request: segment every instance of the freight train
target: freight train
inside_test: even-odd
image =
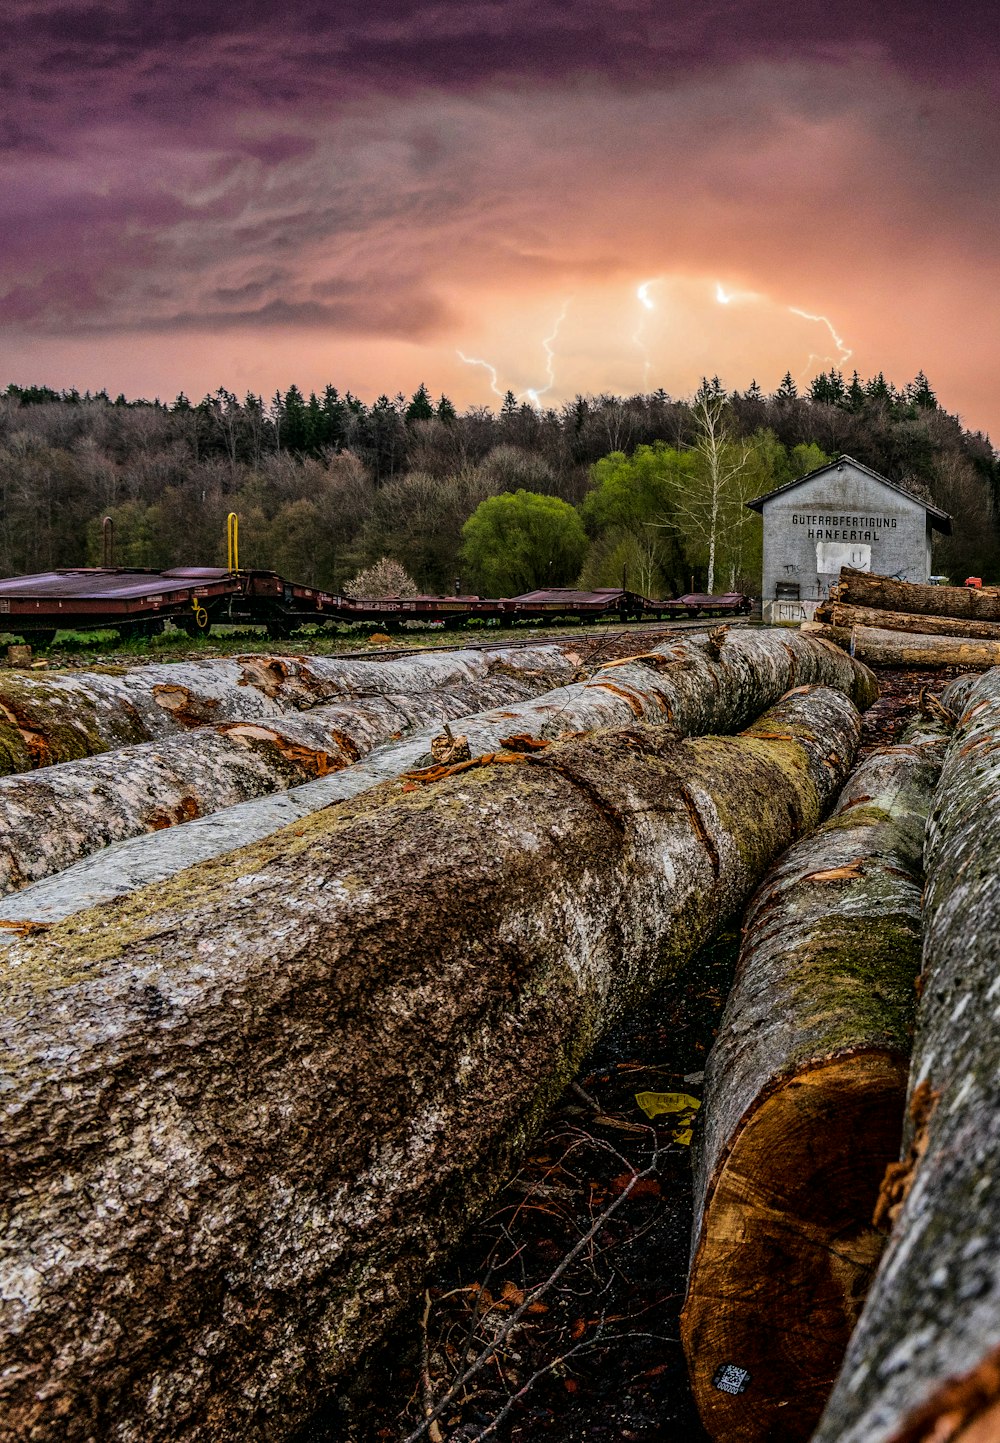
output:
[[[41,646],[49,644],[61,628],[79,631],[114,628],[123,636],[157,635],[168,621],[192,635],[205,635],[216,625],[262,625],[273,639],[283,639],[305,624],[376,625],[389,632],[408,622],[426,626],[463,627],[471,621],[509,626],[518,622],[591,621],[630,622],[747,614],[751,599],[739,593],[712,595],[691,593],[672,600],[654,600],[620,587],[588,591],[564,588],[531,591],[511,598],[491,599],[473,595],[353,598],[290,582],[274,571],[192,567],[160,571],[133,568],[105,567],[61,570],[0,580],[0,630]]]

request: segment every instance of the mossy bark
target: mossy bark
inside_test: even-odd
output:
[[[849,630],[817,623],[809,624],[809,635],[819,638],[825,638],[849,651],[852,656],[871,666],[908,667],[919,668],[958,667],[974,670],[985,670],[1000,663],[1000,642],[968,637],[908,633],[856,625]]]
[[[922,993],[911,1067],[903,1161],[886,1180],[894,1228],[816,1438],[818,1443],[954,1443],[995,1438],[1000,1384],[1000,1118],[1000,1031],[997,1012],[1000,981],[1000,671],[983,676],[967,701],[948,751],[927,830]]]
[[[100,907],[7,949],[0,974],[4,1117],[0,1161],[6,1227],[0,1291],[0,1440],[198,1443],[282,1439],[390,1324],[501,1180],[550,1103],[607,1025],[685,961],[744,900],[775,855],[815,823],[847,772],[861,731],[857,710],[839,691],[800,687],[741,736],[678,740],[660,726],[597,733],[424,785],[392,783],[122,903]]]
[[[845,691],[861,708],[871,704],[878,692],[872,673],[834,646],[791,633],[731,629],[713,637],[676,639],[638,658],[598,667],[589,679],[553,690],[535,698],[463,718],[461,729],[474,756],[494,752],[512,735],[545,739],[585,730],[624,724],[634,719],[659,723],[677,735],[738,730],[797,683],[824,683]],[[355,765],[276,797],[268,797],[194,819],[180,831],[170,830],[118,843],[68,870],[31,886],[4,903],[1,914],[11,923],[52,922],[91,904],[173,876],[181,870],[248,843],[322,807],[340,803],[407,770],[430,764],[430,744],[440,726],[436,725],[378,749]]]
[[[849,568],[841,568],[839,584],[835,589],[835,599],[842,603],[907,614],[924,614],[1000,622],[1000,588],[992,587],[979,588],[914,584]]]
[[[885,1167],[898,1155],[920,958],[920,909],[924,827],[944,753],[945,733],[939,727],[937,737],[874,754],[852,775],[829,821],[786,853],[761,886],[748,910],[736,978],[707,1067],[696,1175],[692,1264],[681,1332],[696,1400],[711,1437],[741,1443],[797,1443],[808,1438],[830,1391],[885,1237],[871,1223]]]
[[[277,657],[218,658],[148,666],[132,670],[31,676],[0,674],[0,771],[23,771],[177,734],[185,730],[224,721],[265,721],[328,702],[372,695],[415,694],[472,682],[504,664],[516,669],[541,668],[546,686],[552,686],[575,669],[560,647],[537,647],[523,662],[518,652],[421,654],[379,662],[330,658]]]
[[[816,621],[849,630],[858,625],[886,630],[1000,641],[1000,622],[943,615],[901,613],[868,606],[851,605],[832,600],[820,604],[815,613]]]

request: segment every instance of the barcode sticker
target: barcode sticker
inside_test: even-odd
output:
[[[716,1370],[712,1379],[713,1385],[719,1390],[732,1395],[738,1395],[745,1391],[750,1382],[751,1376],[749,1371],[732,1363],[720,1365]]]

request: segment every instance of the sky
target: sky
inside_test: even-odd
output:
[[[770,0],[753,6],[721,0],[412,0],[212,0],[7,0],[4,53],[0,61],[0,386],[8,381],[162,397],[333,384],[369,400],[426,385],[460,406],[495,405],[506,390],[544,406],[584,393],[693,392],[702,375],[718,375],[728,388],[775,387],[788,369],[800,384],[832,365],[905,383],[923,369],[946,407],[1000,439],[995,359],[1000,317],[1000,108],[997,93],[1000,9],[977,1]]]

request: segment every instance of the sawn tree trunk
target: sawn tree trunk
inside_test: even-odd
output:
[[[710,648],[703,638],[680,640],[626,663],[615,662],[597,670],[589,680],[462,719],[460,731],[475,756],[497,751],[508,738],[538,739],[623,724],[635,719],[661,723],[677,734],[733,731],[745,725],[798,682],[827,683],[847,692],[861,708],[869,705],[878,693],[872,674],[832,645],[792,633],[734,630],[716,634]],[[430,747],[439,725],[377,750],[351,767],[281,794],[241,804],[190,821],[183,827],[118,843],[4,901],[0,916],[15,926],[61,919],[89,905],[171,877],[183,869],[252,842],[323,807],[342,802],[386,780],[431,763]],[[72,840],[93,812],[96,830],[114,823],[98,806],[83,808],[64,839],[28,840],[21,869],[51,849],[55,857],[67,857]]]
[[[883,630],[955,637],[977,638],[1000,642],[1000,621],[895,612],[866,606],[850,605],[833,600],[822,603],[816,610],[815,621],[848,630],[856,626],[872,627]]]
[[[898,1156],[920,957],[923,832],[944,753],[946,734],[939,726],[936,738],[875,753],[853,773],[829,821],[788,851],[765,879],[748,910],[736,979],[708,1062],[696,1170],[692,1262],[681,1333],[697,1405],[708,1433],[721,1443],[805,1443],[833,1384],[885,1237],[871,1222],[886,1165]]]
[[[816,1439],[820,1443],[990,1443],[1000,1435],[1000,1029],[997,1004],[1000,987],[1000,671],[981,677],[954,732],[929,822],[925,854],[927,883],[921,1000],[911,1068],[904,1160],[886,1176],[881,1209],[894,1221],[891,1237]]]
[[[12,944],[0,969],[2,1206],[8,1221],[0,1270],[0,1438],[6,1443],[196,1443],[273,1443],[291,1433],[335,1380],[386,1330],[494,1190],[589,1047],[613,1019],[684,962],[743,901],[776,854],[814,824],[848,771],[861,729],[854,705],[830,688],[800,688],[739,737],[678,740],[667,729],[638,726],[560,743],[428,783],[393,783],[163,885]]]
[[[938,586],[909,583],[871,573],[842,568],[839,583],[835,590],[836,599],[843,603],[902,613],[917,613],[1000,622],[1000,588],[992,587],[977,588],[956,586]]]
[[[872,666],[912,667],[921,669],[950,666],[984,670],[1000,663],[1000,640],[995,641],[951,636],[913,634],[854,625],[849,631],[819,623],[805,623],[809,635],[826,639],[841,646],[856,658]]]

